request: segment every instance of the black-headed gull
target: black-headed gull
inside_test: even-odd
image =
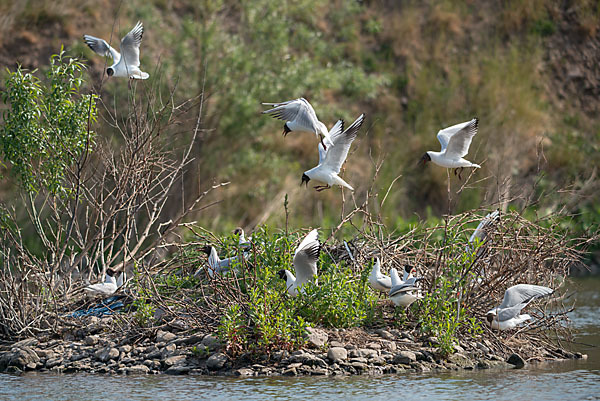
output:
[[[288,293],[292,296],[296,296],[301,289],[302,285],[312,280],[317,274],[317,263],[320,251],[320,243],[318,239],[318,232],[316,228],[307,235],[296,249],[293,260],[296,276],[286,269],[278,271],[278,274],[280,278],[286,281],[286,286]]]
[[[389,292],[389,296],[393,303],[397,306],[407,307],[417,300],[422,298],[419,292],[419,288],[415,286],[417,282],[423,278],[412,277],[412,274],[405,275],[406,279],[401,281],[396,269],[392,268],[390,271],[391,281],[391,288]]]
[[[147,79],[149,74],[140,70],[139,49],[142,40],[143,32],[143,27],[142,23],[138,21],[134,28],[126,35],[122,38],[120,48],[121,54],[109,45],[105,40],[89,35],[84,35],[84,41],[93,51],[103,56],[110,56],[113,60],[113,65],[107,68],[107,72],[108,76],[120,77],[124,77],[132,79]]]
[[[117,282],[115,277],[115,271],[110,268],[106,270],[104,282],[90,285],[89,285],[83,289],[87,294],[91,296],[102,295],[111,295],[118,289]]]
[[[284,138],[290,132],[297,131],[314,133],[326,149],[323,139],[327,139],[329,145],[331,141],[330,135],[325,125],[318,118],[311,104],[304,98],[296,99],[279,103],[262,103],[263,105],[274,106],[271,109],[263,111],[262,113],[271,115],[271,116],[285,121],[283,133]]]
[[[338,175],[342,166],[345,161],[352,143],[356,137],[358,132],[364,121],[364,114],[361,114],[347,129],[342,131],[343,127],[343,121],[339,119],[330,132],[332,144],[326,149],[320,144],[318,145],[319,155],[319,164],[315,167],[303,173],[302,178],[301,185],[305,183],[307,187],[309,180],[314,179],[328,184],[314,187],[318,192],[336,185],[342,186],[354,191],[353,187],[348,184],[341,178]]]
[[[247,239],[246,239],[244,230],[240,227],[237,227],[237,228],[233,230],[233,234],[239,236],[238,239],[238,245],[244,249],[250,248],[251,246],[251,242],[250,244],[251,236]]]
[[[531,316],[527,314],[519,315],[522,309],[535,299],[552,294],[554,290],[548,287],[528,284],[518,284],[507,289],[504,295],[503,302],[497,307],[487,312],[486,317],[486,321],[487,325],[494,329],[503,330],[507,330],[515,327],[525,321],[531,319]]]
[[[372,269],[371,273],[369,277],[369,283],[371,287],[375,290],[383,292],[389,292],[392,286],[391,278],[388,276],[381,273],[381,266],[379,257],[377,257]]]
[[[122,271],[118,276],[116,280],[117,289],[118,288],[122,287],[126,282],[127,280],[126,272],[124,271]]]
[[[210,277],[214,277],[216,274],[220,274],[228,271],[231,265],[238,260],[238,256],[235,256],[223,259],[220,259],[216,250],[214,246],[207,245],[202,248],[202,252],[206,253],[208,256],[208,272]],[[195,273],[194,276],[198,276],[203,269],[202,265]],[[246,257],[246,253],[243,254],[244,260]]]
[[[431,151],[427,151],[422,157],[420,161],[424,165],[430,161],[442,167],[450,168],[454,168],[454,175],[458,174],[459,179],[461,179],[461,173],[464,167],[480,168],[480,166],[462,158],[467,155],[472,139],[477,133],[478,127],[478,118],[473,118],[472,120],[449,127],[439,131],[437,137],[441,145],[441,152]]]

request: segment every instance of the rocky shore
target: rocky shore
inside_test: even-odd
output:
[[[113,338],[106,332],[100,333],[110,318],[99,319],[90,316],[87,328],[65,335],[63,339],[42,340],[37,338],[29,338],[13,344],[0,346],[0,371],[12,373],[31,371],[66,373],[82,372],[114,374],[165,374],[179,375],[188,374],[253,376],[286,375],[346,375],[363,374],[376,375],[409,372],[427,372],[447,370],[521,367],[530,362],[587,357],[579,353],[573,353],[561,349],[543,350],[540,355],[520,357],[518,353],[503,355],[493,352],[487,340],[456,344],[454,354],[444,357],[435,350],[435,338],[416,338],[413,333],[394,329],[378,329],[370,331],[359,329],[309,329],[307,347],[294,352],[276,351],[269,355],[241,355],[236,358],[229,357],[216,335],[212,333],[204,334],[162,330],[157,330],[154,335],[136,341],[126,338]]]

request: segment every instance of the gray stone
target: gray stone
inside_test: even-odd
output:
[[[309,327],[307,328],[308,336],[308,345],[315,348],[319,348],[324,346],[328,339],[328,336],[326,332],[322,330]]]
[[[176,339],[178,337],[174,334],[169,332],[159,330],[156,335],[156,342],[162,342],[167,343]]]
[[[186,337],[182,337],[178,338],[172,342],[178,345],[178,346],[183,344],[187,345],[191,345],[199,343],[201,343],[204,337],[204,335],[191,335],[193,336]]]
[[[235,374],[239,376],[250,376],[254,375],[254,371],[252,369],[248,368],[240,368],[235,371]]]
[[[315,367],[315,368],[311,370],[310,374],[313,375],[328,375],[328,370],[325,368]]]
[[[47,359],[55,357],[55,352],[51,350],[39,349],[34,349],[34,351],[38,356],[40,358],[45,358]]]
[[[10,351],[7,351],[1,354],[0,359],[0,371],[4,370],[12,366],[17,368],[21,371],[24,370],[27,365],[31,363],[36,363],[40,361],[40,359],[36,352],[31,348],[27,346],[23,346],[19,348],[12,347]]]
[[[514,353],[505,361],[508,363],[515,366],[515,368],[519,369],[525,367],[525,363],[524,359],[518,354]]]
[[[12,348],[16,348],[29,347],[36,346],[40,343],[38,339],[34,337],[30,337],[30,338],[25,339],[15,343],[12,346]]]
[[[330,344],[329,342],[330,347],[343,347],[346,346],[342,343],[338,341],[330,341]]]
[[[119,357],[120,353],[118,349],[111,347],[105,347],[95,352],[94,357],[102,362],[106,362],[112,359],[116,359]]]
[[[210,351],[215,351],[221,348],[221,343],[219,339],[215,336],[211,334],[209,334],[204,337],[202,341],[202,345],[208,347]]]
[[[374,331],[377,334],[381,337],[388,340],[392,340],[395,338],[393,334],[388,331],[383,329],[378,329]]]
[[[456,353],[448,356],[448,361],[455,364],[459,367],[465,369],[473,368],[474,365],[474,361],[473,361],[465,355],[461,353]]]
[[[70,357],[70,361],[72,361],[72,362],[80,360],[85,358],[88,356],[84,353],[80,353],[78,354],[74,354]]]
[[[386,364],[386,360],[383,358],[379,356],[368,359],[368,362],[373,365],[381,366]]]
[[[161,350],[161,359],[164,359],[174,354],[177,348],[178,347],[174,344],[169,344]]]
[[[130,367],[126,368],[125,372],[128,374],[146,374],[150,373],[150,369],[148,366],[144,365],[135,365]]]
[[[166,358],[163,362],[165,366],[172,366],[177,365],[182,363],[186,360],[186,356],[184,355],[179,355],[177,356],[173,356]]]
[[[366,346],[368,349],[375,350],[381,350],[382,346],[380,343],[375,342],[371,342],[371,343],[366,344]]]
[[[118,348],[121,353],[130,353],[132,350],[132,346],[130,345],[124,345]]]
[[[98,344],[99,340],[99,337],[96,335],[89,335],[84,338],[84,343],[89,346],[95,345]]]
[[[61,364],[63,360],[61,357],[55,357],[57,358],[48,359],[45,364],[46,369],[50,369]]]
[[[209,370],[217,370],[223,368],[223,367],[227,361],[227,357],[225,354],[221,353],[215,353],[208,358],[206,362],[206,365]]]
[[[188,374],[191,368],[189,366],[181,365],[176,365],[169,367],[165,372],[166,374],[173,375],[181,375]]]
[[[348,353],[346,349],[341,347],[333,347],[328,350],[327,356],[329,360],[333,363],[337,363],[337,362],[346,360],[348,356]]]
[[[395,364],[403,364],[408,365],[413,362],[416,362],[416,355],[414,352],[410,351],[399,351],[395,356],[393,360],[394,365]]]
[[[358,352],[360,357],[368,358],[372,358],[378,356],[378,354],[377,350],[365,348],[362,348],[358,350]]]

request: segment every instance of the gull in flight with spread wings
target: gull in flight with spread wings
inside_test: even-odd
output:
[[[320,144],[318,145],[319,155],[319,164],[315,167],[303,173],[302,178],[301,185],[305,183],[308,187],[308,182],[313,179],[326,183],[326,185],[314,187],[318,192],[329,188],[334,185],[342,186],[354,191],[354,188],[347,183],[341,178],[338,175],[342,166],[345,161],[352,143],[356,137],[358,132],[364,121],[364,114],[362,114],[345,130],[343,130],[343,120],[338,120],[330,132],[332,144],[327,149]]]
[[[419,161],[424,165],[430,161],[442,167],[450,168],[454,168],[454,175],[458,174],[459,179],[461,179],[461,172],[466,167],[480,168],[481,166],[473,163],[463,158],[468,153],[469,147],[473,138],[477,133],[478,129],[478,118],[473,118],[472,120],[449,127],[439,131],[437,137],[441,145],[441,152],[431,151],[427,151]]]
[[[304,98],[297,99],[279,103],[263,103],[261,104],[274,107],[261,113],[271,115],[271,116],[285,121],[283,133],[284,138],[289,132],[296,131],[309,132],[315,134],[325,149],[327,148],[323,140],[326,139],[329,145],[331,141],[330,135],[324,123],[319,120],[311,104]]]
[[[307,235],[296,249],[293,260],[293,264],[296,275],[295,277],[288,269],[278,271],[278,274],[281,279],[285,280],[288,293],[292,296],[297,296],[298,292],[302,290],[302,285],[311,280],[317,275],[317,263],[320,251],[320,244],[318,238],[318,232],[316,228]]]
[[[105,40],[89,35],[84,35],[84,41],[93,51],[103,56],[110,56],[113,60],[113,64],[105,70],[109,76],[120,77],[124,77],[132,79],[140,79],[144,80],[148,78],[149,74],[140,70],[139,49],[142,40],[143,32],[143,27],[142,23],[138,21],[134,28],[126,35],[122,38],[120,48],[122,55],[108,44]]]

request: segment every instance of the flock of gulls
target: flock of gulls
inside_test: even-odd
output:
[[[302,175],[301,185],[313,180],[323,183],[315,188],[318,192],[337,185],[354,191],[353,187],[338,175],[347,157],[350,148],[364,122],[365,115],[361,114],[351,125],[344,129],[344,121],[340,119],[328,130],[326,125],[319,120],[313,106],[304,97],[279,103],[262,103],[270,108],[262,113],[284,121],[283,132],[284,137],[291,132],[305,132],[314,134],[319,141],[317,146],[319,161],[317,166],[305,171]],[[464,168],[480,168],[480,166],[465,159],[472,140],[478,131],[479,118],[474,119],[440,130],[436,136],[441,146],[441,151],[427,151],[419,161],[424,165],[429,161],[441,167],[453,169],[460,180]],[[84,41],[93,51],[103,56],[112,58],[113,62],[106,70],[107,76],[146,80],[150,75],[140,69],[139,50],[143,34],[143,25],[139,21],[132,30],[121,39],[120,54],[104,40],[90,35],[84,35]],[[511,329],[532,318],[527,314],[519,314],[532,300],[553,294],[553,290],[547,287],[528,284],[518,284],[507,289],[501,304],[487,312],[485,321],[492,329],[503,330]],[[419,286],[422,277],[416,277],[416,269],[409,265],[405,265],[402,280],[396,268],[391,268],[389,277],[382,273],[381,260],[377,257],[372,266],[369,283],[374,290],[386,293],[395,305],[405,308],[425,296]],[[305,284],[317,280],[317,264],[321,248],[317,229],[313,229],[300,243],[294,252],[293,265],[295,274],[286,269],[278,271],[278,276],[285,281],[288,294],[293,297],[302,291]],[[104,282],[85,287],[85,293],[94,296],[111,295],[126,283],[125,272],[119,273],[107,268]],[[228,272],[240,260],[238,255],[221,260],[215,247],[208,245],[201,250],[208,256],[207,270],[210,277]],[[469,239],[466,251],[470,253],[472,244],[484,242],[486,235],[486,230],[499,219],[499,210],[486,215]],[[243,229],[237,228],[233,233],[239,236],[239,245],[243,251],[240,257],[248,258],[251,239],[246,239]],[[206,267],[202,266],[194,275],[201,275]]]

